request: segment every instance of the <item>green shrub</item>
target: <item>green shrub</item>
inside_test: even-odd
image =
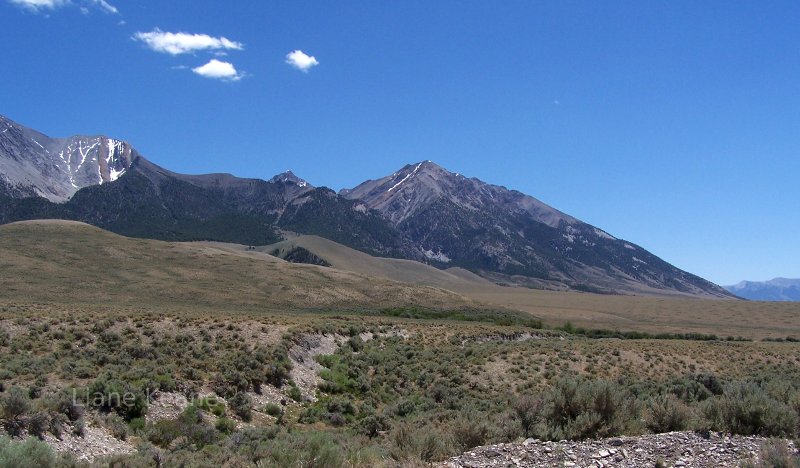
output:
[[[690,415],[689,408],[672,394],[660,394],[649,399],[647,403],[647,412],[645,421],[648,429],[655,433],[671,432],[684,430],[688,426]]]
[[[388,425],[386,421],[382,416],[374,414],[369,414],[359,420],[357,426],[357,430],[359,433],[371,438],[378,436],[380,432],[388,429]]]
[[[397,416],[402,417],[409,415],[414,412],[416,404],[412,400],[408,399],[404,399],[399,401],[398,401],[394,408],[394,412]]]
[[[75,403],[71,390],[66,389],[50,397],[45,400],[45,407],[51,412],[65,415],[70,421],[77,421],[83,414],[83,407]]]
[[[294,466],[308,468],[343,468],[348,466],[347,455],[340,445],[334,442],[328,434],[314,432],[314,433],[301,434],[276,438],[273,442],[273,447],[269,458],[266,462],[265,466],[286,467]]]
[[[215,443],[218,439],[219,434],[216,430],[205,423],[199,409],[195,406],[189,406],[174,420],[161,420],[146,427],[144,432],[147,439],[154,444],[163,447],[167,447],[174,441],[180,437],[185,437],[187,442],[201,448],[207,445]]]
[[[451,432],[452,438],[457,449],[462,452],[478,446],[484,445],[488,441],[490,430],[485,415],[473,413],[467,413],[454,421],[451,425]]]
[[[267,414],[271,416],[276,417],[280,415],[283,411],[282,407],[280,405],[273,403],[269,403],[267,404],[266,404],[263,411]]]
[[[215,424],[215,428],[219,431],[224,434],[229,434],[233,433],[236,429],[236,422],[233,420],[225,417],[221,417],[217,419]]]
[[[357,352],[358,352],[364,349],[364,343],[360,336],[356,335],[350,338],[347,343],[352,350],[352,351]]]
[[[533,435],[541,439],[550,440],[600,438],[635,431],[640,409],[636,401],[626,389],[617,384],[602,380],[594,381],[567,378],[559,380],[545,395],[541,404],[532,406],[529,410],[528,421],[536,421],[533,427]]]
[[[133,418],[128,424],[129,430],[135,434],[143,431],[146,426],[146,419],[142,417],[138,418]]]
[[[30,403],[29,398],[24,390],[18,387],[12,387],[9,391],[0,401],[0,405],[2,408],[2,417],[7,420],[16,420],[27,414],[30,410]]]
[[[297,402],[302,402],[303,400],[303,396],[301,390],[296,385],[292,385],[289,389],[287,393],[289,397],[293,400]]]
[[[711,429],[730,432],[734,434],[791,437],[797,433],[798,415],[788,404],[775,400],[760,386],[754,383],[746,382],[739,382],[726,386],[724,395],[705,401],[702,409]]]
[[[103,425],[108,429],[112,436],[120,440],[126,440],[129,432],[129,428],[125,421],[118,415],[114,413],[106,415],[103,419]]]
[[[208,396],[210,397],[199,398],[195,404],[198,408],[210,413],[218,417],[222,417],[225,413],[225,405],[217,398],[213,396]]]
[[[30,410],[30,402],[27,393],[22,389],[18,387],[12,387],[0,401],[5,430],[12,436],[16,436],[21,435],[25,427],[25,421],[23,418]]]
[[[31,438],[21,442],[13,441],[6,437],[0,435],[0,466],[7,468],[47,468],[56,466],[56,456],[50,447],[45,443],[35,439]]]
[[[240,417],[244,421],[250,421],[252,418],[252,413],[253,401],[249,394],[241,392],[234,395],[228,402],[229,405],[233,413]]]
[[[135,387],[128,382],[112,377],[108,373],[95,380],[90,386],[88,390],[88,403],[102,411],[107,412],[114,411],[126,421],[129,421],[135,418],[145,416],[147,409],[147,400],[145,395],[141,389]]]

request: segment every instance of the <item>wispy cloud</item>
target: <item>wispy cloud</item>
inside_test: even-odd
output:
[[[106,12],[112,14],[117,14],[119,13],[118,9],[104,0],[90,0],[90,2]]]
[[[89,13],[88,7],[95,7],[109,14],[119,14],[118,9],[105,0],[80,0],[75,2],[68,0],[9,0],[10,3],[17,6],[32,12],[37,13],[50,10],[54,10],[66,6],[78,6],[85,15]]]
[[[238,81],[244,76],[241,72],[237,71],[232,63],[220,61],[212,58],[209,62],[204,65],[192,69],[193,72],[199,75],[207,78],[216,79],[227,81]]]
[[[204,34],[192,34],[180,32],[176,33],[162,31],[157,28],[149,32],[138,32],[134,34],[133,39],[144,42],[151,50],[172,55],[177,55],[201,51],[242,50],[245,46],[239,42],[232,41],[224,37],[214,37]]]
[[[45,10],[52,10],[68,4],[67,0],[9,0],[11,4],[24,8],[30,11],[37,12]]]
[[[286,63],[301,71],[306,72],[313,67],[318,65],[319,63],[314,56],[310,56],[305,53],[301,50],[294,50],[286,55]]]

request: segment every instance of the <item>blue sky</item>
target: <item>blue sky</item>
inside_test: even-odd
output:
[[[128,140],[152,161],[181,173],[230,172],[240,176],[266,178],[290,168],[312,183],[339,189],[390,173],[407,163],[430,159],[451,170],[525,192],[617,236],[636,242],[677,266],[722,284],[781,276],[800,277],[800,6],[797,2],[486,1],[324,2],[65,0],[0,0],[0,113],[52,136],[104,134]],[[296,64],[307,65],[305,71],[287,63],[287,53],[302,51]]]

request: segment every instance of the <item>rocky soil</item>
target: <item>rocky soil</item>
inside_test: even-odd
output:
[[[81,461],[92,461],[98,458],[107,456],[134,453],[135,449],[132,443],[128,441],[122,441],[114,437],[106,428],[96,425],[87,425],[83,436],[77,436],[69,431],[65,431],[60,440],[49,434],[45,435],[45,442],[49,445],[57,452],[63,452],[71,454]]]
[[[719,433],[711,433],[704,437],[701,433],[687,432],[675,432],[634,437],[621,437],[590,441],[573,441],[545,442],[533,439],[529,439],[521,443],[500,444],[475,448],[440,464],[440,468],[517,467],[692,467],[735,467],[759,464],[765,457],[765,444],[770,440],[760,437],[733,436]],[[799,449],[787,441],[788,451],[796,457],[800,456]]]

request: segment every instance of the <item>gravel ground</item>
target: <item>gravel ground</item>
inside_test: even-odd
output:
[[[634,437],[622,437],[590,441],[571,441],[547,442],[531,439],[521,443],[490,445],[471,450],[438,465],[443,468],[514,467],[653,467],[657,466],[672,467],[738,467],[748,463],[757,464],[762,458],[763,447],[768,438],[735,436],[712,432],[706,436],[693,432],[675,432]],[[787,440],[788,450],[796,457],[800,456],[796,447]]]

